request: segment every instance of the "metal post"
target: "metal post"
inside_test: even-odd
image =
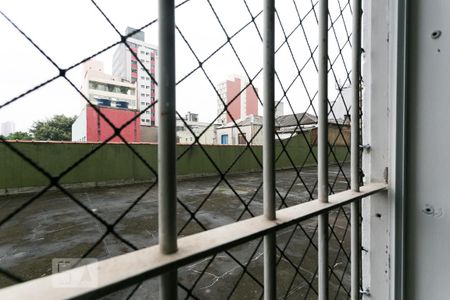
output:
[[[318,65],[318,77],[319,81],[318,88],[318,99],[319,103],[318,124],[318,198],[321,203],[328,203],[328,101],[327,97],[328,91],[328,83],[327,79],[328,73],[328,0],[319,0],[319,42],[318,46],[319,50]],[[324,300],[328,299],[328,213],[324,213],[318,217],[318,284],[319,299]]]
[[[275,199],[275,113],[274,102],[275,46],[275,29],[274,24],[275,4],[275,0],[264,0],[264,7],[263,34],[263,79],[264,93],[263,97],[264,111],[263,138],[263,191],[264,215],[268,220],[276,220]],[[276,299],[276,232],[271,232],[264,237],[264,300]]]
[[[159,197],[159,243],[161,254],[171,254],[177,251],[176,212],[176,126],[175,63],[175,11],[174,0],[159,0],[159,60],[158,82],[160,98],[159,123],[158,163],[159,183],[158,187]],[[177,269],[168,272],[161,276],[160,281],[160,299],[177,299]]]
[[[353,26],[352,37],[352,75],[351,79],[352,83],[351,125],[351,187],[352,191],[359,192],[360,177],[359,173],[360,165],[359,151],[360,139],[359,123],[360,99],[361,56],[361,0],[353,0],[352,6],[353,8],[352,28]],[[359,221],[360,209],[360,205],[359,201],[354,201],[351,205],[351,299],[356,300],[360,298],[359,292],[360,288],[360,226]]]

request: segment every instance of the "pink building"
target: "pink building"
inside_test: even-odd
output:
[[[237,120],[242,119],[250,115],[258,115],[258,99],[256,93],[258,90],[251,85],[247,86],[248,82],[245,80],[234,75],[231,79],[221,83],[217,87],[218,91],[221,97],[226,104],[229,104],[227,113],[222,114],[219,119],[222,124],[226,124],[232,122],[232,119]],[[224,108],[223,102],[218,99],[218,113],[221,113]],[[243,93],[240,93],[241,89]]]

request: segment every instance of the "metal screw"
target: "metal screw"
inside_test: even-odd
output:
[[[441,36],[442,32],[439,30],[435,30],[437,31],[433,31],[431,35],[432,40],[433,39],[437,39]]]
[[[424,209],[423,210],[424,213],[428,215],[433,215],[434,213],[434,207],[428,204],[426,204]]]
[[[363,295],[370,296],[371,295],[370,292],[369,288],[364,289],[366,290],[360,290],[360,294]]]

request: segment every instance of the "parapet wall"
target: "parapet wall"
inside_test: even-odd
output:
[[[78,187],[124,184],[155,180],[155,176],[146,165],[147,164],[157,171],[157,144],[109,144],[103,145],[94,143],[42,142],[16,142],[8,142],[12,146],[35,162],[52,176],[56,177],[75,164],[78,165],[60,179],[60,184]],[[240,145],[205,145],[199,146],[177,145],[178,156],[184,153],[177,161],[177,175],[181,178],[218,175],[217,168],[224,172],[229,169],[229,173],[257,172],[262,170],[262,146],[252,146],[251,151]],[[8,148],[5,144],[0,142],[0,194],[14,193],[32,191],[49,184],[50,180],[18,155]],[[286,148],[289,156],[283,152],[276,163],[276,169],[287,169],[292,168],[291,160],[297,166],[306,165],[315,166],[315,158],[310,153],[308,145],[300,135],[290,140]],[[347,148],[339,146],[334,149],[339,161],[349,159]],[[276,147],[277,158],[282,151],[282,146],[277,142]],[[88,155],[92,151],[96,152],[79,163],[80,158]],[[330,164],[336,163],[335,155],[330,155]],[[208,159],[207,155],[215,162],[216,168]]]

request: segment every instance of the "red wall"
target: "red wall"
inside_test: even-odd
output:
[[[87,142],[93,142],[104,141],[113,135],[114,131],[112,127],[96,112],[92,106],[88,106],[86,109],[87,121]],[[107,117],[115,127],[120,127],[139,113],[138,111],[114,108],[101,107],[97,106],[101,113]],[[138,116],[134,121],[125,127],[121,132],[121,136],[128,142],[140,142],[140,119]],[[116,136],[109,142],[123,142],[120,138]]]
[[[241,86],[241,81],[239,78],[235,78],[235,81],[233,81],[227,80],[226,83],[227,99],[225,100],[227,104],[230,102],[239,94]],[[232,103],[232,104],[228,106],[228,112],[226,120],[227,123],[232,122],[232,118],[229,116],[231,115],[235,121],[241,118],[241,96],[239,95]]]

